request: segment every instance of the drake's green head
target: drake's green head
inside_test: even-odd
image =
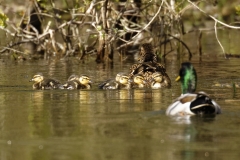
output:
[[[176,81],[181,81],[182,94],[189,93],[194,93],[196,89],[197,83],[197,76],[196,71],[190,62],[183,62],[181,68],[179,72],[179,76],[176,79]]]

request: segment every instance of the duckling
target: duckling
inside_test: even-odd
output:
[[[179,72],[179,75],[176,80],[177,81],[181,80],[181,83],[182,95],[178,98],[167,108],[166,113],[168,115],[174,116],[175,115],[196,115],[215,114],[219,114],[221,113],[221,109],[219,105],[206,94],[207,93],[201,92],[195,93],[196,88],[197,84],[197,76],[196,71],[190,62],[183,62],[181,68]]]
[[[79,76],[75,74],[71,74],[73,75],[70,75],[67,81],[71,81],[76,80],[80,77]]]
[[[129,77],[127,74],[122,74],[124,75],[120,76],[119,80],[119,84],[118,89],[130,89],[131,87],[131,85]]]
[[[156,72],[152,74],[151,77],[152,78],[150,83],[150,87],[153,89],[157,89],[170,87],[171,86],[171,82],[169,77],[159,72]]]
[[[144,88],[146,83],[146,81],[144,79],[143,75],[139,74],[135,74],[137,75],[134,75],[133,79],[133,83],[132,88]]]
[[[125,86],[125,84],[128,85],[125,81],[126,79],[130,79],[129,78],[126,73],[122,72],[120,72],[116,75],[115,79],[110,79],[103,82],[98,85],[99,89],[120,89],[123,88],[121,87],[126,88],[122,86]]]
[[[79,83],[80,85],[79,80],[79,76],[74,74],[72,75],[68,78],[68,79],[66,83],[61,86],[61,89],[67,89],[71,90],[74,89],[78,89]]]
[[[41,90],[50,89],[58,89],[61,85],[59,81],[52,79],[45,79],[45,77],[41,74],[43,73],[39,73],[35,75],[34,75],[32,79],[28,81],[30,82],[34,82],[33,87],[32,85],[33,89],[43,89]]]
[[[91,85],[92,82],[89,76],[85,75],[81,75],[79,78],[79,84],[77,88],[80,89],[91,89],[92,86]]]

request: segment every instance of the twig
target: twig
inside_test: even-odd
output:
[[[208,15],[206,12],[199,8],[199,7],[189,0],[186,0],[193,5],[195,7],[206,15],[213,19],[215,21],[229,28],[236,29],[240,29],[240,27],[229,25],[225,23],[220,21],[211,15]]]
[[[132,37],[133,40],[135,38],[143,31],[153,22],[160,12],[163,4],[164,0],[162,0],[161,4],[157,12],[154,16],[148,23],[148,24],[144,26],[142,30],[138,32],[135,36]]]
[[[183,41],[176,37],[172,35],[168,34],[168,36],[172,37],[177,40],[181,43],[182,43],[182,44],[187,50],[189,54],[189,61],[192,57],[192,54],[189,48],[186,44],[186,43],[183,42]]]
[[[215,28],[215,35],[218,42],[224,54],[224,55],[226,59],[226,54],[224,48],[218,38],[217,33],[217,23],[219,23],[224,26],[232,29],[240,29],[240,27],[229,25],[220,21],[211,15],[208,14],[200,8],[194,3],[189,0],[186,0],[190,3],[200,11],[215,21],[214,30]]]
[[[215,31],[215,35],[218,42],[224,54],[224,55],[226,59],[226,54],[224,48],[218,38],[217,29],[217,21],[215,21],[215,26],[214,24]]]
[[[6,50],[11,50],[15,52],[17,52],[23,54],[25,53],[20,51],[19,51],[12,48],[6,47],[3,48]]]

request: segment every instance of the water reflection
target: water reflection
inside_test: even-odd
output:
[[[215,123],[215,117],[214,115],[208,116],[210,115],[206,116],[190,116],[184,118],[189,118],[188,121],[189,123],[186,124],[182,123],[183,124],[178,123],[180,119],[178,119],[176,124],[184,127],[181,128],[183,129],[179,129],[179,127],[176,127],[172,135],[170,135],[171,138],[181,142],[184,142],[184,147],[182,150],[176,151],[179,152],[174,154],[179,154],[179,156],[183,159],[191,159],[197,156],[201,159],[205,157],[213,157],[211,158],[217,157],[215,153],[217,149],[216,142],[219,141],[218,137],[215,137],[215,135],[213,131],[213,128],[208,128],[208,126],[210,126]],[[201,146],[201,144],[205,145],[207,146],[202,148],[198,148],[197,145]],[[183,121],[186,122],[186,119]],[[209,145],[210,144],[212,145],[208,146],[207,145]],[[174,121],[176,120],[175,118]]]
[[[30,75],[40,72],[47,75],[51,75],[64,82],[72,73],[82,73],[85,71],[95,78],[96,84],[100,81],[104,80],[121,71],[127,70],[131,64],[126,64],[120,65],[112,71],[96,69],[100,67],[92,65],[87,67],[81,64],[61,61],[56,63],[51,71],[48,70],[49,66],[44,62],[33,63],[29,62],[11,65],[1,64],[0,91],[0,155],[1,159],[22,159],[26,160],[37,159],[43,160],[48,159],[127,159],[136,159],[141,160],[150,159],[197,159],[204,159],[208,158],[217,159],[235,159],[239,157],[240,131],[238,128],[240,122],[239,99],[240,88],[236,88],[234,94],[232,88],[214,86],[214,80],[220,80],[226,83],[230,80],[223,78],[227,77],[237,81],[239,76],[239,60],[233,60],[225,61],[215,58],[213,62],[210,58],[201,63],[194,62],[199,75],[199,83],[198,88],[207,92],[222,107],[223,113],[214,117],[203,117],[195,116],[183,117],[174,119],[165,115],[166,108],[174,99],[180,95],[180,88],[179,83],[173,82],[171,89],[154,90],[143,89],[127,90],[99,90],[95,88],[88,90],[57,90],[39,91],[33,90],[28,81]],[[167,67],[170,78],[174,79],[178,73],[179,66],[175,61],[167,61]]]

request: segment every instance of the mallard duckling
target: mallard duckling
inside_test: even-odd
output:
[[[129,79],[130,79],[128,75],[127,74],[123,74],[119,79],[119,84],[118,89],[131,89],[131,84]]]
[[[79,84],[77,88],[80,89],[91,89],[92,86],[91,85],[92,82],[89,76],[85,75],[81,75],[79,78]]]
[[[197,76],[196,72],[194,68],[190,62],[184,62],[186,63],[182,63],[182,66],[179,72],[179,75],[176,81],[181,81],[181,83],[182,95],[173,103],[167,108],[166,113],[168,115],[195,115],[202,114],[200,115],[209,114],[220,114],[221,110],[220,106],[205,93],[203,92],[194,93],[196,89],[197,81]]]
[[[43,75],[41,74],[43,73],[39,73],[35,75],[34,75],[32,79],[28,81],[30,82],[34,82],[33,87],[32,85],[33,89],[43,89],[41,90],[50,89],[56,89],[60,87],[61,85],[59,81],[52,79],[45,79]]]
[[[72,75],[68,78],[68,79],[66,83],[61,86],[61,89],[69,89],[70,90],[74,89],[78,89],[78,87],[80,84],[79,80],[79,76],[74,74]]]
[[[126,73],[122,72],[120,72],[116,75],[115,79],[110,79],[103,82],[98,85],[99,89],[121,89],[126,88],[128,87],[128,83],[125,81],[128,81],[129,78]]]
[[[91,87],[91,82],[92,84],[90,77],[86,75],[81,75],[80,77],[74,74],[75,75],[71,75],[68,79],[68,81],[64,84],[62,86],[63,89],[70,89],[68,90],[77,89],[91,89],[92,85]]]
[[[155,72],[151,75],[151,79],[150,86],[153,90],[154,89],[166,88],[171,86],[171,82],[169,77],[159,72]]]
[[[146,82],[143,75],[139,74],[135,75],[134,74],[133,81],[132,79],[133,83],[132,88],[144,88],[146,83]]]
[[[69,81],[78,80],[79,78],[79,76],[75,74],[71,74],[73,75],[70,75],[67,81]]]
[[[118,82],[114,79],[109,79],[99,84],[98,87],[100,89],[118,89],[119,82]]]

